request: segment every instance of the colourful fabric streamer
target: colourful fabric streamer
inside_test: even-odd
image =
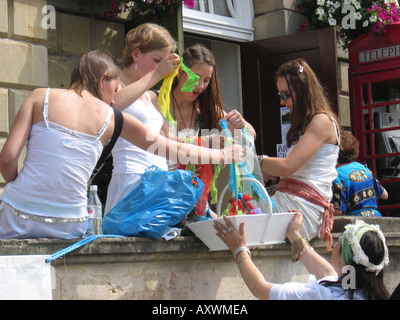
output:
[[[171,74],[165,78],[159,91],[158,102],[160,111],[164,117],[169,122],[175,121],[170,111],[170,95],[173,82],[174,79],[178,73],[179,67]],[[187,73],[189,79],[184,83],[181,91],[192,92],[194,88],[199,82],[200,77],[193,72],[190,68],[186,67],[183,61],[183,57],[180,57],[180,67],[183,71]]]
[[[188,76],[188,80],[184,83],[182,88],[181,91],[184,92],[193,92],[193,91],[195,87],[199,82],[200,76],[196,75],[190,68],[186,67],[183,61],[183,59],[184,58],[180,57],[181,62],[181,66],[182,70],[186,72]]]
[[[248,170],[244,161],[240,162],[242,163],[236,164],[235,169],[235,171],[231,163],[230,167],[231,165],[230,178],[230,182],[232,182],[233,186],[233,190],[235,194],[235,199],[237,199],[237,191],[238,185],[237,181],[238,171],[236,171],[237,170],[239,166],[242,170],[242,172],[245,177],[247,177],[255,179],[254,175]],[[254,190],[261,199],[266,203],[268,203],[268,201],[265,196],[259,185],[253,182],[250,182],[250,183]],[[221,119],[219,123],[221,127],[225,132],[228,137],[232,138],[232,136],[228,128],[228,124],[226,120],[225,119]]]
[[[164,79],[164,80],[160,89],[158,98],[158,102],[160,111],[164,117],[168,122],[175,121],[175,120],[170,112],[170,94],[172,86],[173,81],[177,74],[178,74],[179,68],[176,68],[174,72]]]
[[[199,165],[189,164],[185,165],[179,164],[177,169],[181,169],[191,171],[203,182],[204,186],[204,190],[202,195],[196,205],[195,211],[196,215],[202,217],[206,216],[206,212],[208,201],[209,193],[212,197],[212,201],[217,202],[217,199],[214,198],[217,197],[217,191],[215,185],[216,180],[218,175],[219,175],[220,169],[213,173],[213,164],[203,164]],[[194,138],[189,138],[185,140],[185,143],[197,144],[199,146],[205,146],[205,142],[204,138],[200,137]]]

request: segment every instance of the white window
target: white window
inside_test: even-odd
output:
[[[232,41],[242,42],[254,40],[254,30],[253,25],[254,13],[253,0],[195,0],[195,5],[193,9],[183,8],[183,31],[199,35],[205,35]]]

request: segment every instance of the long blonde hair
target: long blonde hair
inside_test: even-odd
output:
[[[128,32],[125,39],[125,45],[124,49],[123,58],[119,62],[125,67],[130,66],[133,62],[131,52],[138,48],[144,53],[155,50],[169,49],[172,54],[177,48],[177,42],[173,39],[168,30],[161,26],[153,23],[144,23],[133,29]]]
[[[118,78],[120,73],[120,69],[117,66],[111,54],[103,50],[96,50],[85,53],[79,60],[72,71],[70,89],[74,90],[77,94],[81,95],[83,90],[87,90],[94,96],[99,99],[104,100],[100,86],[100,82],[103,76],[106,75],[108,80]]]
[[[290,122],[291,126],[286,137],[288,147],[289,147],[298,141],[315,115],[320,113],[324,113],[333,117],[338,124],[337,117],[333,111],[329,100],[324,89],[313,71],[304,59],[296,59],[287,62],[282,65],[275,74],[275,79],[280,78],[286,79],[290,91],[296,93],[296,102],[293,101],[293,108],[290,117]]]

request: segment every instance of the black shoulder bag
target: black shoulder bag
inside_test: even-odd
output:
[[[111,151],[115,144],[115,143],[121,132],[123,123],[123,117],[121,111],[117,109],[113,108],[114,114],[114,123],[115,121],[114,131],[112,137],[107,145],[103,149],[102,153],[89,180],[88,185],[88,189],[92,185],[97,185],[98,191],[98,195],[102,203],[105,204],[107,196],[107,190],[112,176],[113,164],[113,159]]]

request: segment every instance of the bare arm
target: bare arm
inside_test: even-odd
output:
[[[304,134],[295,146],[290,154],[285,158],[278,158],[274,157],[264,158],[261,164],[261,168],[263,172],[273,176],[280,177],[290,176],[298,170],[313,157],[324,143],[328,143],[332,140],[334,140],[334,133],[331,121],[325,114],[315,116],[307,128]],[[327,128],[332,128],[332,130],[327,130]]]
[[[386,200],[387,200],[389,196],[387,190],[382,187],[383,188],[383,192],[379,197],[379,199]]]
[[[244,156],[243,147],[237,144],[224,148],[224,151],[195,146],[191,144],[181,143],[150,131],[144,124],[134,117],[123,112],[124,119],[121,137],[142,149],[152,153],[157,154],[178,163],[186,164],[189,163],[197,164],[202,163],[206,164],[210,163],[215,164],[238,162],[240,162]]]
[[[264,277],[252,260],[249,254],[245,251],[240,251],[237,256],[237,263],[244,282],[251,291],[253,295],[260,299],[269,299],[270,292],[274,284],[270,282],[266,281]],[[305,252],[301,257],[301,261],[310,273],[315,275],[319,279],[329,276],[337,276],[337,273],[331,264],[318,254],[309,246],[305,246]],[[214,226],[218,233],[217,234],[233,253],[240,247],[246,247],[246,235],[244,223],[242,222],[239,228],[239,233],[234,228],[230,233],[229,231],[224,233],[225,228],[215,220]],[[299,230],[302,222],[302,214],[297,211],[288,229],[287,236],[290,241],[293,241],[300,236]],[[233,226],[227,217],[223,217],[228,228],[233,228]]]
[[[267,281],[252,260],[247,251],[240,251],[236,257],[236,261],[243,280],[254,296],[260,299],[269,299],[269,294],[273,284]],[[226,232],[222,238],[225,228],[219,222],[215,221],[214,226],[218,233],[217,234],[233,253],[240,247],[246,247],[247,242],[244,222],[241,223],[239,227],[239,232],[234,229],[230,232]],[[233,226],[226,215],[223,217],[228,228],[233,228]]]
[[[0,171],[6,182],[7,183],[14,180],[18,175],[18,160],[23,149],[28,139],[32,125],[35,101],[43,96],[42,89],[38,89],[33,91],[23,104],[18,112],[11,129],[8,137],[0,153]]]
[[[305,247],[305,253],[301,256],[300,260],[310,273],[316,276],[317,280],[329,276],[337,276],[336,272],[332,265],[325,259],[313,250],[311,246],[307,245]],[[302,213],[297,211],[291,223],[288,228],[287,237],[292,244],[294,240],[300,237],[300,227],[302,223]]]
[[[144,76],[138,80],[124,88],[121,86],[119,91],[115,95],[113,107],[123,111],[125,109],[144,94],[148,90],[155,86],[156,84],[169,75],[175,70],[176,63],[180,61],[179,56],[175,54],[172,54],[162,60],[154,70],[148,73]]]

